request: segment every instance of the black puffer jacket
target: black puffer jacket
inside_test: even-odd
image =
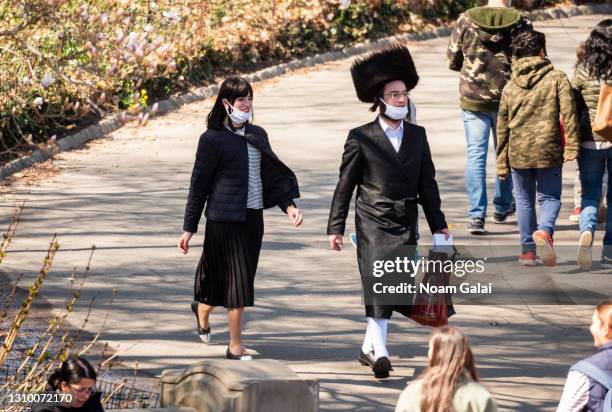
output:
[[[300,195],[296,176],[288,167],[279,160],[272,150],[265,129],[247,123],[244,137],[227,130],[208,129],[200,138],[195,160],[185,214],[183,230],[196,233],[204,206],[208,202],[205,215],[209,220],[224,222],[245,222],[246,216],[248,189],[248,175],[249,171],[247,141],[259,149],[262,155],[261,168],[264,208],[278,206],[284,211]]]

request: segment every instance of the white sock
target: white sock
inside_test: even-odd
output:
[[[375,360],[381,357],[390,357],[386,347],[387,324],[389,320],[381,318],[375,318],[367,317],[368,325],[366,333],[366,338],[362,347],[362,349],[366,349],[366,343],[368,344],[369,350],[374,350],[374,356]],[[364,350],[365,354],[369,352]]]
[[[363,344],[362,345],[362,349],[363,353],[367,354],[372,351],[374,350],[373,342],[372,342],[370,329],[369,324],[366,330],[366,331]],[[371,318],[366,318],[369,319]]]

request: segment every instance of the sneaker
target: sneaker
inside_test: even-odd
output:
[[[536,262],[537,258],[535,251],[531,250],[524,252],[519,256],[519,263],[524,264],[522,265],[532,267],[536,266]]]
[[[502,213],[495,212],[493,215],[493,222],[498,224],[505,223],[509,215],[509,213],[508,212]]]
[[[593,233],[587,230],[581,233],[579,240],[579,245],[577,257],[577,262],[581,269],[586,270],[590,269],[592,265],[592,253]]]
[[[605,222],[606,221],[607,211],[607,206],[603,205],[600,205],[598,212],[598,223],[600,224]]]
[[[467,231],[472,234],[482,234],[486,231],[484,230],[485,222],[484,218],[476,217],[472,217],[474,218],[470,218],[470,220],[469,224],[467,228]]]
[[[571,214],[568,219],[573,222],[579,222],[580,218],[581,209],[580,207],[576,207]]]
[[[556,257],[555,252],[553,246],[553,239],[551,235],[546,231],[542,230],[536,230],[532,235],[534,242],[538,247],[540,254],[540,258],[543,265],[548,266],[556,266]]]
[[[604,256],[602,256],[600,262],[603,265],[612,265],[612,257]]]
[[[516,207],[515,203],[512,203],[510,207],[505,211],[507,212],[495,212],[493,215],[493,222],[498,224],[505,223],[508,217],[512,215],[516,212]]]
[[[516,213],[516,203],[513,201],[510,206],[506,213],[507,213],[508,216],[512,215]]]

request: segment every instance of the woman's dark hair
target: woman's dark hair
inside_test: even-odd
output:
[[[585,51],[584,55],[578,58],[577,64],[583,66],[590,77],[606,81],[612,79],[612,19],[605,19],[600,22],[594,27],[585,43]]]
[[[248,96],[253,97],[253,90],[251,85],[246,79],[239,77],[230,77],[223,82],[221,86],[215,102],[210,112],[207,117],[207,124],[208,128],[212,128],[218,130],[223,130],[225,121],[227,114],[222,102],[224,98],[233,106],[236,98]]]
[[[512,53],[514,59],[519,59],[525,57],[539,56],[541,50],[546,50],[546,41],[545,36],[543,33],[533,30],[527,30],[520,33],[512,42]]]
[[[54,391],[59,390],[61,382],[66,382],[69,384],[77,384],[82,378],[96,380],[97,374],[95,370],[89,362],[83,358],[79,357],[71,356],[62,363],[61,366],[52,373],[48,379],[47,384],[47,390]]]

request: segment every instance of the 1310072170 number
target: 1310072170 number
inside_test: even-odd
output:
[[[59,404],[72,403],[72,394],[68,393],[48,392],[41,392],[39,393],[8,393],[8,399],[9,403],[29,404],[46,403],[52,404],[55,403]]]

